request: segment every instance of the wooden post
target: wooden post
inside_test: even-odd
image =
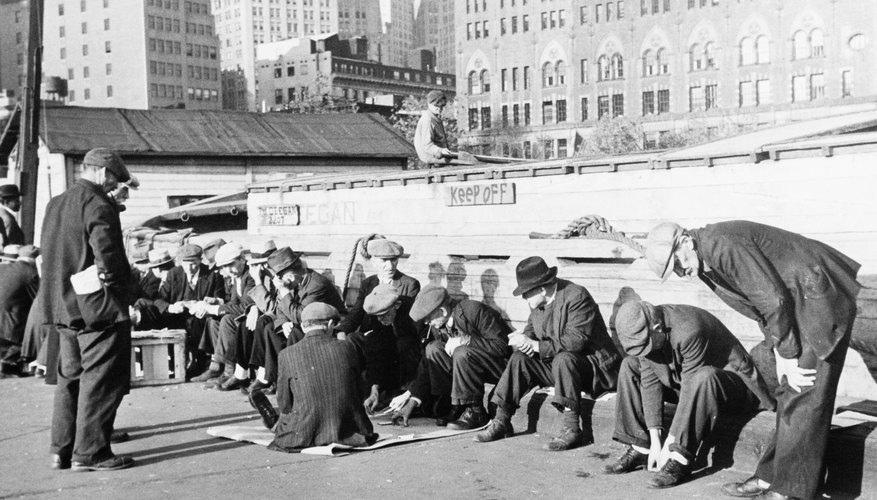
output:
[[[18,164],[20,175],[20,189],[22,193],[21,226],[27,242],[33,242],[35,225],[38,176],[38,163],[40,100],[42,38],[43,0],[34,0],[29,3],[29,27],[27,51],[28,52],[25,85],[22,91],[18,152]]]

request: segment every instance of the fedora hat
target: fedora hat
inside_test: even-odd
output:
[[[532,256],[521,261],[516,268],[516,276],[517,286],[513,292],[513,296],[519,296],[538,287],[551,283],[555,280],[557,273],[557,267],[553,266],[549,268],[543,258],[536,256]]]
[[[270,271],[276,275],[280,275],[287,270],[295,265],[300,259],[302,253],[295,253],[289,246],[278,249],[267,258],[267,264]]]
[[[266,263],[270,255],[277,250],[276,245],[273,239],[257,243],[251,247],[250,252],[247,257],[247,263],[250,265],[261,264]]]
[[[160,249],[153,249],[148,252],[148,263],[145,267],[151,268],[158,267],[168,263],[172,262],[172,257],[167,249],[162,248]]]
[[[0,198],[16,198],[21,196],[19,188],[16,184],[5,184],[0,186]]]

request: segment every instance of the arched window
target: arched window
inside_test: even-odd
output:
[[[662,48],[657,51],[656,61],[658,74],[669,74],[669,59],[667,55],[667,51],[663,48]]]
[[[816,28],[811,31],[810,38],[810,47],[811,57],[820,57],[824,56],[824,36],[822,30],[818,28]]]
[[[646,50],[642,57],[643,63],[643,76],[651,76],[656,74],[656,63],[654,53],[650,50]]]
[[[715,46],[713,42],[709,42],[705,44],[704,50],[705,68],[708,69],[712,69],[717,67],[716,54]]]
[[[756,40],[757,64],[765,64],[770,62],[770,51],[769,42],[767,36],[761,35]]]
[[[485,69],[481,71],[480,78],[482,91],[486,93],[490,91],[490,76],[488,70]]]
[[[468,87],[469,95],[476,95],[481,93],[481,88],[480,81],[476,72],[475,71],[471,71],[468,76]]]
[[[598,78],[600,81],[609,80],[611,79],[611,70],[610,66],[609,59],[606,55],[603,55],[598,58]]]
[[[542,87],[550,87],[554,86],[554,70],[553,65],[549,62],[545,62],[542,67]]]
[[[692,45],[690,51],[691,67],[691,71],[697,71],[705,69],[704,52],[699,44],[696,43]]]
[[[755,40],[751,37],[746,37],[741,40],[740,45],[740,64],[741,66],[756,64],[757,62],[757,54],[755,46]]]
[[[800,30],[793,34],[793,59],[796,60],[805,59],[810,57],[810,47],[807,35],[804,31]]]
[[[557,85],[564,85],[565,83],[566,70],[566,66],[564,61],[561,60],[556,63],[555,67],[556,79]]]
[[[613,54],[611,61],[612,79],[620,79],[624,78],[623,61],[623,57],[619,54]]]

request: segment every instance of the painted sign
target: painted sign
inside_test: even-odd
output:
[[[258,224],[261,226],[296,226],[300,224],[300,207],[297,205],[266,205],[257,207]]]
[[[456,186],[447,186],[446,191],[445,202],[446,206],[470,206],[491,205],[516,204],[515,184],[512,182],[495,182],[486,184],[471,184]]]
[[[257,218],[259,226],[288,226],[342,224],[353,224],[355,220],[355,202],[342,202],[340,203],[325,203],[294,205],[265,205],[257,207]]]

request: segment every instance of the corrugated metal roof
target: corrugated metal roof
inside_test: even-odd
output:
[[[381,157],[409,157],[415,154],[412,145],[380,116],[373,114],[318,114],[308,115],[284,113],[265,114],[242,112],[164,109],[141,110],[63,106],[45,108],[41,133],[50,150],[59,153],[84,153],[95,147],[111,147],[123,154],[189,154],[228,156],[245,155],[288,156]]]

